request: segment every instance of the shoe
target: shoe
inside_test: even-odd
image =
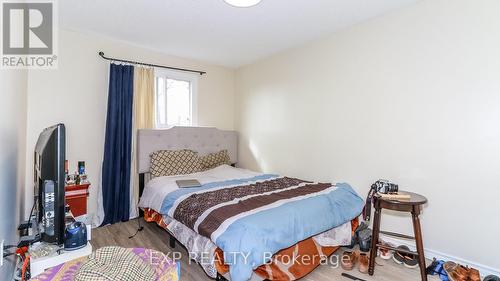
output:
[[[405,267],[411,268],[415,268],[419,266],[417,255],[413,254],[405,254],[403,262]]]
[[[341,266],[344,270],[349,271],[353,269],[358,257],[358,256],[356,252],[348,251],[344,251],[341,258]]]
[[[378,251],[378,256],[383,259],[386,260],[387,260],[391,259],[393,255],[391,251],[387,249],[381,248],[379,248]]]
[[[396,251],[393,255],[393,259],[396,263],[401,264],[402,264],[406,267],[411,268],[415,268],[419,266],[417,256],[416,254],[411,254],[399,251]],[[410,249],[406,246],[402,245],[396,248],[399,249],[406,251],[410,251]]]
[[[396,250],[393,255],[393,260],[398,264],[403,264],[405,259],[406,253],[402,252]],[[402,246],[398,246],[397,249],[405,250],[406,251],[410,251],[410,250],[407,246],[401,245]]]
[[[443,266],[448,275],[449,279],[452,281],[481,281],[480,274],[478,270],[473,268],[465,267],[461,265],[457,264],[453,262],[446,262]]]
[[[473,268],[468,268],[469,270],[469,279],[467,280],[472,281],[481,281],[480,274],[478,270]]]
[[[483,281],[500,281],[500,277],[493,275],[489,275],[485,277]]]
[[[359,258],[359,268],[358,266],[359,272],[366,274],[368,273],[369,263],[369,258],[368,253],[365,253],[361,252]]]
[[[469,270],[466,268],[460,265],[449,261],[444,263],[443,267],[448,275],[450,281],[468,281],[469,277]]]
[[[385,260],[388,260],[392,258],[393,254],[392,250],[387,249],[383,248],[379,248],[378,251],[378,256]],[[395,246],[391,244],[383,241],[381,240],[379,240],[379,243],[384,246],[394,247]]]

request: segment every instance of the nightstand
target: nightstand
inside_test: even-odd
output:
[[[70,207],[72,214],[76,217],[87,214],[87,198],[89,194],[90,183],[84,183],[86,184],[73,185],[69,185],[65,186],[65,196],[66,202]]]

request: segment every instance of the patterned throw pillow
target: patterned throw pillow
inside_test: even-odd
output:
[[[224,164],[230,165],[231,164],[230,157],[227,150],[222,150],[220,151],[215,153],[211,153],[207,155],[200,158],[201,162],[202,170],[206,170],[214,168]]]
[[[151,154],[151,161],[150,170],[152,178],[163,176],[180,175],[188,174],[197,172],[201,171],[200,159],[197,152],[190,150],[161,150],[163,151],[158,151]]]

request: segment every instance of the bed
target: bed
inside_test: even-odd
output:
[[[144,212],[145,219],[167,229],[172,247],[177,241],[187,248],[191,259],[199,263],[210,277],[221,280],[225,277],[234,281],[259,280],[296,280],[311,272],[341,246],[349,244],[353,229],[357,227],[357,219],[365,203],[348,184],[342,183],[333,184],[321,183],[273,174],[261,173],[234,167],[237,162],[237,133],[233,131],[224,131],[213,128],[189,127],[175,127],[167,130],[139,130],[137,141],[138,170],[140,177],[140,199],[139,206]],[[175,150],[188,149],[204,155],[226,149],[232,165],[223,165],[203,171],[182,175],[163,176],[149,179],[150,155],[160,150]],[[179,189],[175,181],[181,179],[195,179],[202,183],[200,187]]]

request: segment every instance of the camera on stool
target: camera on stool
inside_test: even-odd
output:
[[[387,180],[377,180],[371,187],[373,191],[374,189],[377,193],[386,194],[394,194],[398,193],[398,189],[399,189],[397,184],[390,182]]]

